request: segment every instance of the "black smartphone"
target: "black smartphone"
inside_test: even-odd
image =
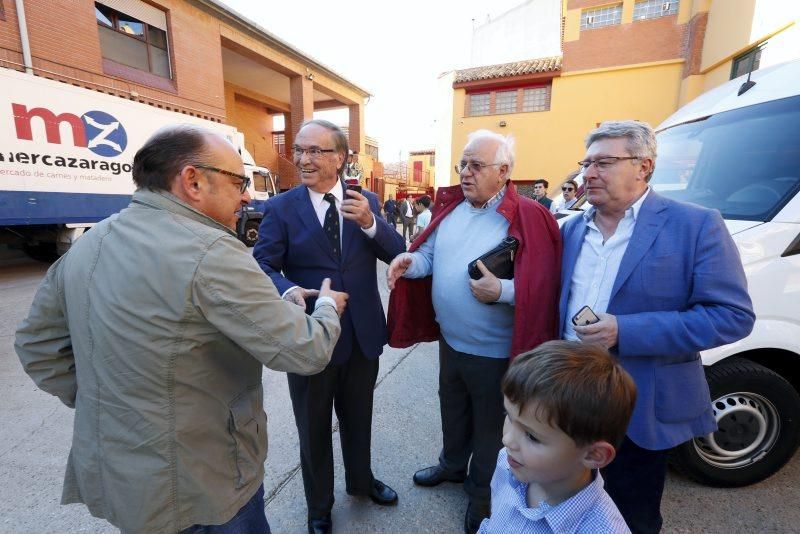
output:
[[[599,322],[599,318],[593,311],[589,306],[583,306],[575,315],[571,320],[573,325],[578,326],[584,326],[595,323]]]
[[[346,188],[349,190],[355,191],[360,194],[362,193],[362,187],[361,185],[347,184]]]

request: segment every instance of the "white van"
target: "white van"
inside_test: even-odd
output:
[[[701,353],[719,431],[691,441],[675,449],[672,463],[697,481],[714,486],[742,486],[762,480],[779,470],[794,454],[800,441],[800,232],[800,60],[752,72],[752,86],[743,75],[696,98],[657,127],[658,159],[650,185],[663,196],[719,210],[739,249],[757,317],[752,334],[741,341]]]

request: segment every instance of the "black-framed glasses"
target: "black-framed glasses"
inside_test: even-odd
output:
[[[240,189],[240,193],[244,194],[251,182],[250,178],[246,176],[235,173],[215,167],[202,164],[195,164],[194,167],[212,171],[234,178],[241,180]]]
[[[608,169],[619,161],[628,160],[634,160],[641,159],[641,157],[635,156],[623,157],[610,156],[606,157],[602,157],[594,160],[585,160],[578,162],[578,164],[582,170],[586,171],[590,166],[594,164],[598,171],[604,171]]]
[[[461,174],[465,170],[469,168],[472,173],[476,174],[482,171],[483,168],[491,166],[497,166],[504,165],[501,163],[485,164],[478,162],[470,162],[462,161],[453,168],[457,174]]]
[[[336,152],[336,149],[322,149],[318,147],[313,147],[305,149],[299,146],[295,145],[292,147],[292,151],[295,158],[301,158],[304,153],[307,153],[312,159],[316,159],[321,158],[323,154]]]
[[[564,192],[569,192],[574,191],[574,188],[572,187],[563,187],[560,189]]]

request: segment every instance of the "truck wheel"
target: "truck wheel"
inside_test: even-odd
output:
[[[712,434],[689,441],[673,449],[672,464],[692,479],[706,485],[721,487],[735,487],[749,485],[771,476],[791,459],[800,442],[800,396],[790,383],[781,376],[765,367],[744,359],[732,358],[706,370],[718,430]]]
[[[53,263],[59,258],[60,254],[59,254],[55,243],[48,243],[26,244],[24,246],[24,251],[29,257],[37,261],[47,263]]]
[[[258,232],[260,221],[250,220],[245,223],[244,231],[242,237],[242,242],[248,247],[252,247],[256,244],[258,237]]]

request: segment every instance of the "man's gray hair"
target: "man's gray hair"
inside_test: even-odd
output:
[[[590,145],[599,140],[607,138],[623,138],[627,139],[627,149],[630,155],[638,157],[655,159],[657,155],[657,144],[654,131],[648,123],[632,120],[625,121],[607,121],[602,123],[587,135],[585,143],[587,150]]]
[[[334,145],[334,150],[343,155],[343,163],[337,171],[340,178],[347,164],[349,152],[348,138],[340,127],[329,121],[322,119],[312,119],[307,121],[306,121],[301,125],[300,129],[308,125],[315,125],[320,126],[330,131],[332,134]]]
[[[210,153],[207,144],[207,139],[211,136],[220,136],[216,133],[205,128],[189,124],[176,124],[163,127],[154,133],[136,153],[134,157],[132,171],[133,179],[138,188],[170,191],[175,177],[185,166],[206,163]]]
[[[473,132],[468,135],[468,140],[465,148],[474,142],[485,140],[491,140],[497,142],[498,146],[493,163],[498,164],[504,164],[508,166],[507,178],[511,177],[515,161],[514,149],[515,143],[515,138],[511,135],[504,136],[486,129],[481,129]]]

